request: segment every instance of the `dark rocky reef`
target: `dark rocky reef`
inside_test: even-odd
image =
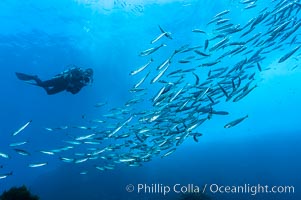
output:
[[[0,200],[39,200],[39,197],[30,193],[30,192],[24,185],[20,187],[13,187],[9,190],[8,191],[4,191],[2,195],[0,196]]]

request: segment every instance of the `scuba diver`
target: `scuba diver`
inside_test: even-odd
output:
[[[73,67],[55,76],[49,80],[43,81],[38,78],[38,76],[34,75],[29,75],[21,73],[16,72],[16,74],[17,78],[30,84],[38,86],[44,88],[48,95],[56,94],[65,90],[74,94],[78,93],[83,87],[93,82],[93,69],[89,68],[85,70],[81,68],[77,67]]]

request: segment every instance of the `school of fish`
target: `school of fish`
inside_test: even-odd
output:
[[[117,164],[124,164],[130,166],[139,166],[157,157],[165,157],[171,155],[186,140],[190,138],[197,143],[202,135],[201,130],[202,124],[211,119],[216,115],[229,115],[227,111],[215,109],[219,103],[237,102],[247,97],[258,85],[258,74],[269,69],[265,61],[273,52],[279,52],[278,63],[282,63],[297,55],[301,45],[298,39],[298,32],[301,25],[300,15],[301,5],[300,0],[271,0],[267,7],[259,9],[258,15],[236,25],[231,18],[231,10],[225,10],[213,16],[209,22],[200,25],[201,29],[192,29],[190,33],[199,35],[199,45],[183,44],[174,49],[168,47],[177,44],[177,38],[163,26],[159,26],[157,35],[150,39],[150,48],[140,52],[139,57],[145,61],[140,66],[132,69],[128,74],[137,81],[129,91],[134,96],[121,107],[113,108],[109,112],[96,119],[89,120],[89,126],[64,126],[56,128],[44,128],[48,132],[69,130],[68,140],[64,140],[65,146],[61,146],[56,149],[39,149],[38,152],[46,158],[33,163],[28,163],[28,167],[34,168],[46,166],[50,162],[49,156],[53,156],[57,159],[70,164],[91,163],[92,168],[100,171],[111,170],[115,168]],[[29,157],[33,152],[28,152],[23,146],[31,141],[17,141],[8,145],[18,154]],[[259,0],[243,0],[239,2],[242,12],[249,12],[256,8]],[[224,128],[230,128],[239,124],[248,118],[248,113],[224,125]],[[29,121],[12,133],[12,137],[17,138],[19,133],[35,122]],[[1,165],[0,174],[0,180],[13,175],[13,171],[2,172],[5,167]],[[15,155],[10,155],[0,150],[0,159],[12,159]],[[99,103],[95,105],[96,109],[108,107],[110,103]],[[91,167],[83,170],[78,173],[84,175],[91,171]],[[159,53],[165,50],[170,54],[165,58]],[[81,134],[73,133],[80,129]]]

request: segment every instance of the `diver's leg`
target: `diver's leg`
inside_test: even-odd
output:
[[[39,82],[39,86],[44,87],[54,87],[56,84],[57,80],[55,79],[52,79],[48,80]]]
[[[57,93],[61,92],[65,90],[67,86],[67,82],[61,77],[62,78],[53,78],[49,80],[44,81],[39,84],[39,86],[43,87],[46,91],[48,95],[56,94]]]
[[[49,96],[50,95],[55,94],[61,92],[65,90],[64,88],[50,87],[43,87]]]
[[[38,86],[44,88],[48,95],[56,94],[57,93],[65,90],[66,89],[65,84],[67,83],[61,82],[65,80],[63,79],[57,78],[49,79],[51,80],[42,81],[35,75],[29,75],[21,73],[16,72],[16,74],[17,78],[26,82],[27,83]],[[35,81],[37,83],[35,83],[31,81]]]

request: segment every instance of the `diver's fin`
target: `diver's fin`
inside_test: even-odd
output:
[[[16,75],[19,80],[28,81],[32,80],[36,80],[37,76],[29,75],[22,73],[16,72]]]
[[[33,82],[33,80],[27,80],[29,81],[24,81],[25,83],[33,85],[37,85],[38,87],[38,84]]]

